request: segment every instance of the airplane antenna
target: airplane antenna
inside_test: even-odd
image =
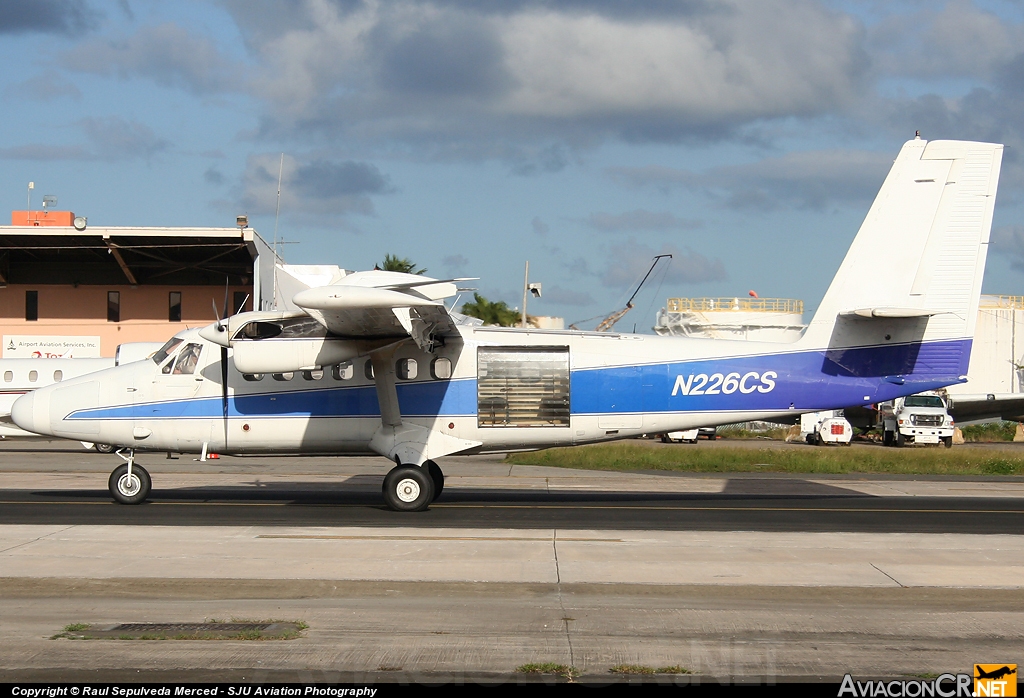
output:
[[[273,244],[274,258],[273,282],[272,286],[274,306],[276,310],[276,291],[277,273],[278,251],[278,231],[280,208],[283,171],[283,159],[284,153],[282,152],[280,156],[278,185],[277,188],[277,196]]]

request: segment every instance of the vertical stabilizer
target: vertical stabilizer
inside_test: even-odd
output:
[[[833,348],[970,339],[974,333],[1003,149],[1003,145],[960,141],[927,141],[916,139],[904,144],[801,342],[811,348]]]

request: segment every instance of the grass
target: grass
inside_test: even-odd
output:
[[[560,675],[572,681],[578,675],[578,671],[575,667],[554,663],[527,663],[516,668],[517,673],[532,674],[545,674]]]
[[[757,439],[783,441],[788,433],[790,428],[786,426],[781,426],[774,428],[761,431],[753,431],[739,427],[725,426],[717,429],[717,436],[723,439],[738,440],[752,440]]]
[[[508,454],[504,462],[523,465],[539,465],[582,469],[627,471],[656,470],[715,473],[720,472],[740,472],[934,474],[945,475],[1024,475],[1024,457],[1004,452],[920,447],[898,449],[878,447],[862,448],[817,447],[795,444],[780,448],[758,448],[718,446],[713,448],[688,447],[660,448],[646,444],[623,442]]]
[[[984,424],[972,425],[960,428],[966,442],[1012,442],[1016,432],[1017,422],[1009,421],[1001,421]]]
[[[667,674],[691,674],[692,671],[679,665],[677,665],[655,668],[643,665],[626,664],[614,665],[609,669],[610,673],[625,675],[644,675]]]

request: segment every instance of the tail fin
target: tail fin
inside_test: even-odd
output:
[[[955,358],[965,372],[976,321],[1003,148],[997,144],[956,141],[926,141],[917,139],[906,142],[896,159],[841,266],[800,342],[811,350],[960,340],[968,355]],[[945,366],[951,370],[954,357],[949,356]]]

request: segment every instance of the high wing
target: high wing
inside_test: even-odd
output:
[[[994,419],[1001,419],[1009,421],[1024,421],[1024,393],[990,393],[988,394],[961,394],[951,395],[948,411],[957,423]]]

